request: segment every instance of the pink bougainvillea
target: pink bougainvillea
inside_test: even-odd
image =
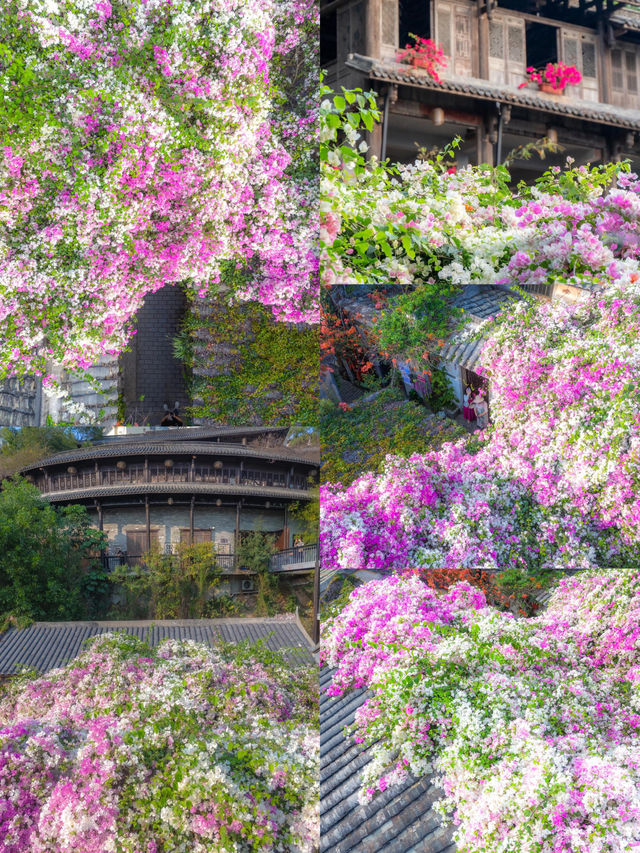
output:
[[[264,301],[280,320],[317,321],[316,184],[313,166],[316,125],[313,105],[316,10],[311,0],[193,0],[109,3],[14,0],[0,12],[0,29],[11,42],[16,73],[11,83],[15,107],[4,114],[2,159],[0,163],[0,375],[43,371],[49,358],[71,369],[88,367],[103,354],[121,352],[131,334],[133,319],[146,294],[168,284],[185,283],[194,298],[204,297],[240,271],[244,283],[237,296]],[[297,97],[285,88],[294,76]]]
[[[445,793],[434,808],[456,827],[454,838],[461,853],[626,853],[640,844],[639,701],[640,572],[621,569],[609,573],[597,571],[563,580],[553,594],[544,614],[521,620],[487,605],[482,592],[462,582],[442,594],[426,588],[416,577],[393,577],[357,587],[343,611],[323,624],[322,661],[335,669],[331,695],[366,685],[371,694],[358,709],[352,730],[356,741],[368,745],[371,760],[364,767],[360,800],[364,803],[408,777],[434,775]]]
[[[640,332],[640,293],[635,272],[622,276],[616,283],[572,306],[560,300],[544,305],[520,302],[498,317],[484,347],[478,368],[490,378],[491,426],[481,434],[479,451],[470,453],[465,439],[432,452],[403,459],[388,457],[381,471],[364,474],[344,490],[340,484],[324,484],[321,496],[321,538],[324,566],[349,568],[464,567],[535,569],[635,565],[640,561],[640,416],[637,402],[640,397],[640,352],[637,343]]]
[[[104,853],[110,851],[157,853],[183,849],[198,853],[289,849],[309,853],[318,845],[318,734],[313,722],[317,698],[317,675],[306,669],[289,670],[282,665],[224,653],[190,642],[166,641],[156,650],[127,635],[104,635],[68,666],[38,679],[14,683],[0,700],[0,853]]]

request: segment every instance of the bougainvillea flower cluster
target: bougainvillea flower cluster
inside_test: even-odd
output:
[[[151,853],[272,850],[311,851],[318,843],[318,784],[317,673],[233,655],[190,642],[166,641],[155,650],[133,637],[104,635],[71,664],[35,680],[16,683],[0,701],[0,852],[5,853],[53,853],[122,851]]]
[[[183,284],[195,299],[222,285],[229,265],[245,272],[245,284],[236,295],[268,304],[280,320],[317,321],[317,264],[314,217],[317,188],[313,165],[316,128],[313,102],[317,10],[309,0],[150,0],[146,2],[11,0],[0,12],[0,31],[8,56],[2,135],[0,170],[0,374],[42,372],[48,358],[70,369],[86,368],[102,355],[121,352],[131,334],[134,315],[146,295],[167,284]],[[294,78],[297,98],[287,90]]]
[[[528,81],[520,84],[518,88],[525,88],[528,82],[534,82],[540,85],[547,83],[556,93],[562,93],[567,86],[574,86],[579,84],[582,80],[582,76],[576,67],[567,65],[561,62],[555,63],[548,63],[541,69],[537,69],[532,66],[526,68]]]
[[[388,456],[381,471],[364,474],[345,489],[338,482],[322,486],[321,539],[325,566],[349,568],[462,567],[541,569],[631,565],[640,563],[640,417],[637,404],[640,394],[640,350],[637,343],[640,332],[640,289],[632,275],[574,305],[559,301],[543,305],[522,301],[504,310],[491,329],[481,357],[482,370],[490,380],[492,425],[481,434],[479,452],[469,452],[466,437],[439,450],[402,459]]]
[[[512,187],[506,167],[481,165],[450,169],[459,139],[434,158],[407,164],[380,163],[375,157],[365,160],[366,144],[360,137],[362,128],[380,118],[372,92],[358,102],[352,92],[331,99],[328,90],[321,107],[322,172],[321,185],[321,279],[326,284],[442,281],[456,284],[504,282],[540,284],[586,273],[593,278],[617,277],[619,262],[640,257],[640,181],[626,163],[573,167],[569,157],[566,169],[552,166],[531,186]],[[341,128],[347,143],[335,131]]]
[[[521,620],[486,605],[483,593],[463,582],[439,594],[413,576],[394,576],[358,587],[341,613],[323,625],[322,654],[324,662],[337,670],[330,692],[337,696],[351,687],[367,686],[372,694],[357,711],[353,730],[356,740],[369,746],[374,760],[365,766],[361,799],[363,803],[412,774],[434,776],[445,792],[436,809],[456,825],[455,839],[460,853],[623,853],[640,845],[640,655],[640,573],[635,570],[592,572],[562,580],[543,615]]]

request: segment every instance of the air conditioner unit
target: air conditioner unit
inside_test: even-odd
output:
[[[254,587],[253,580],[249,579],[242,579],[241,584],[241,588],[243,592],[249,592],[253,591]]]

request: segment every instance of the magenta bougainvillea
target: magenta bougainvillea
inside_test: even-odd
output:
[[[235,295],[269,304],[279,320],[317,321],[317,261],[314,237],[317,188],[313,164],[316,130],[314,96],[316,8],[310,0],[151,0],[147,2],[95,0],[10,0],[0,12],[2,60],[6,65],[5,104],[0,114],[2,157],[0,164],[0,375],[43,371],[49,358],[71,369],[86,368],[103,354],[120,352],[132,332],[132,318],[147,294],[167,284],[184,284],[196,299],[224,284],[229,270],[244,280]]]
[[[318,845],[318,734],[313,722],[317,704],[317,675],[311,670],[292,670],[245,656],[241,659],[191,642],[166,641],[156,651],[132,637],[105,635],[68,666],[35,680],[14,684],[0,701],[0,853],[106,853],[166,853],[183,849],[198,853],[243,851],[296,850],[310,852]]]
[[[321,537],[324,565],[343,568],[468,567],[529,569],[640,564],[640,379],[639,319],[640,293],[634,260],[626,273],[622,262],[617,282],[573,305],[558,301],[544,305],[521,302],[499,315],[483,349],[480,368],[490,379],[492,424],[480,436],[480,448],[470,452],[465,439],[432,452],[403,459],[388,457],[381,471],[365,474],[344,490],[340,484],[325,484],[322,489]]]
[[[415,576],[395,576],[358,587],[341,613],[323,623],[322,661],[336,670],[329,694],[340,695],[351,688],[367,687],[372,693],[357,710],[353,731],[356,741],[367,745],[373,758],[364,768],[360,799],[364,803],[412,775],[434,775],[445,792],[435,809],[456,825],[455,839],[459,853],[626,853],[640,845],[639,648],[640,626],[640,574],[636,569],[594,572],[562,580],[544,614],[521,620],[487,605],[483,592],[463,582],[440,594],[427,587]]]

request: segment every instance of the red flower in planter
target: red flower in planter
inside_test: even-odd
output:
[[[536,70],[533,66],[527,67],[526,71],[528,76],[528,80],[520,84],[518,88],[524,88],[531,82],[537,83],[541,89],[547,85],[552,91],[561,93],[568,84],[572,86],[577,85],[581,82],[582,77],[578,69],[573,66],[568,66],[563,63],[559,62],[557,63],[548,63],[542,70]]]
[[[425,69],[430,77],[437,82],[441,81],[437,70],[438,66],[443,68],[446,67],[446,59],[442,50],[435,42],[430,39],[425,39],[410,33],[409,36],[415,41],[414,45],[406,44],[404,50],[399,51],[396,56],[397,62],[409,64]]]

